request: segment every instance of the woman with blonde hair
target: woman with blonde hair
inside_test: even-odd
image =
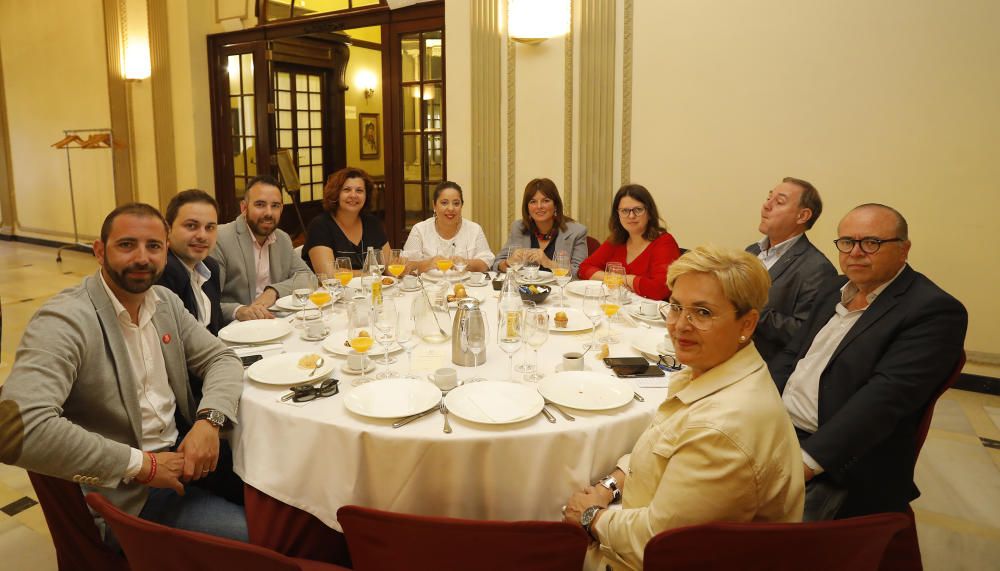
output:
[[[564,520],[584,527],[594,540],[587,556],[586,569],[641,569],[645,544],[655,535],[668,529],[717,521],[796,522],[802,519],[804,492],[802,458],[795,431],[766,366],[751,340],[770,285],[770,277],[760,261],[746,252],[703,246],[686,253],[670,266],[667,281],[672,293],[662,312],[682,370],[672,375],[666,400],[658,407],[651,426],[640,436],[631,453],[621,458],[612,472],[596,484],[571,495],[564,509]],[[606,506],[621,498],[622,510],[608,510]]]

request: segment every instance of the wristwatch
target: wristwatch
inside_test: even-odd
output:
[[[607,475],[597,483],[612,492],[612,503],[619,501],[621,499],[622,493],[617,484],[617,480],[611,475]]]
[[[217,428],[222,429],[225,425],[227,421],[225,414],[218,410],[214,409],[203,409],[196,414],[196,420],[205,420]]]
[[[591,525],[598,511],[604,508],[598,505],[594,505],[587,508],[582,512],[581,521],[582,526],[587,533],[596,541],[599,541],[594,535],[591,528]]]

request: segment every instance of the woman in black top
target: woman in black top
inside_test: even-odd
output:
[[[301,256],[316,274],[334,275],[336,257],[350,257],[353,270],[359,270],[363,267],[365,255],[368,247],[380,249],[387,246],[387,239],[381,222],[367,211],[369,207],[367,199],[375,186],[371,178],[362,168],[347,167],[330,175],[324,188],[323,204],[326,212],[316,217],[310,222]]]

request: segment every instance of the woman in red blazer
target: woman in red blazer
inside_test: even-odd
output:
[[[581,279],[603,280],[605,267],[608,262],[621,262],[626,268],[626,285],[640,296],[651,299],[664,300],[669,297],[670,291],[666,284],[667,267],[681,255],[675,240],[662,225],[655,202],[647,189],[639,184],[629,184],[620,188],[614,198],[609,223],[610,236],[594,253],[581,263],[578,274]]]

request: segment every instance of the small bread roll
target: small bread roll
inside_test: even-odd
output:
[[[298,367],[305,369],[312,369],[316,367],[319,360],[321,358],[320,355],[314,353],[306,355],[299,359],[298,363]]]
[[[462,298],[467,297],[467,293],[464,285],[460,284],[455,284],[454,289],[454,294],[458,299]]]

